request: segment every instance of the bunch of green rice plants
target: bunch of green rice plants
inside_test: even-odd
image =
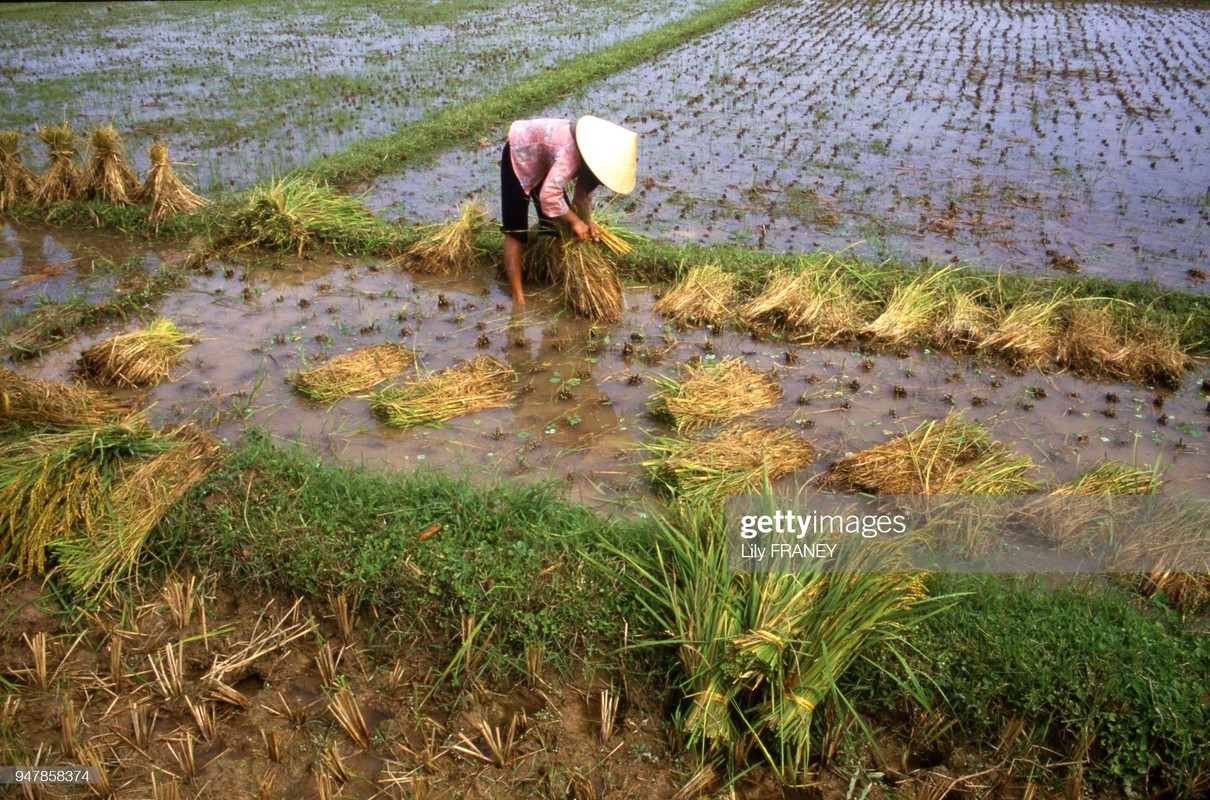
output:
[[[1010,296],[1000,290],[995,303],[995,322],[988,334],[978,345],[977,350],[1001,356],[1017,371],[1030,367],[1044,368],[1058,356],[1064,308],[1069,301],[1069,295],[1061,289],[1047,293],[1042,292],[1029,296]]]
[[[892,346],[911,342],[931,334],[944,309],[946,284],[952,276],[953,270],[942,269],[935,272],[922,274],[910,282],[896,286],[889,300],[879,316],[860,329],[860,335],[870,338],[881,344]]]
[[[809,264],[794,270],[777,270],[770,275],[761,293],[741,306],[738,313],[747,326],[758,332],[767,332],[780,327],[793,340],[823,345],[839,343],[854,338],[868,315],[870,306],[859,287],[842,267],[827,269],[831,262],[829,258],[821,264]]]
[[[757,491],[767,482],[772,482],[808,464],[815,456],[815,447],[792,430],[782,430],[736,426],[704,441],[690,440],[673,437],[656,437],[646,442],[646,447],[655,457],[642,462],[656,480],[676,496],[715,502],[740,493]]]
[[[254,188],[245,203],[232,213],[227,223],[226,239],[238,249],[252,247],[290,251],[299,255],[324,243],[344,253],[367,248],[367,243],[377,242],[382,236],[382,223],[361,202],[330,187],[296,175],[291,175]]]
[[[729,358],[712,365],[700,364],[684,368],[681,381],[659,375],[655,379],[660,389],[648,400],[653,414],[670,422],[680,432],[695,430],[773,406],[783,396],[781,386],[772,374],[755,371],[739,358]]]
[[[472,360],[437,372],[427,377],[400,387],[388,387],[374,394],[371,400],[371,412],[385,424],[400,428],[438,424],[459,415],[508,405],[514,397],[515,372],[493,356],[480,356]]]

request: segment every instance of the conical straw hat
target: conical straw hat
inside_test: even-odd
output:
[[[637,134],[608,121],[592,116],[582,116],[577,121],[575,131],[576,143],[585,164],[608,189],[619,194],[629,194],[635,186],[637,166]]]

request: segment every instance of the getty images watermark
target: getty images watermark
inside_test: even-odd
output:
[[[864,497],[805,492],[794,496],[743,496],[728,501],[725,520],[729,565],[733,571],[903,571],[1055,573],[1210,572],[1210,502],[1202,498],[1178,497],[1017,495],[1013,496],[918,496]]]

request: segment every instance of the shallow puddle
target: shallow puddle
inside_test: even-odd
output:
[[[653,291],[636,287],[627,292],[628,311],[622,323],[602,328],[572,317],[535,287],[526,313],[514,316],[502,283],[486,272],[460,280],[420,278],[359,259],[291,259],[281,267],[253,269],[244,281],[240,268],[212,262],[212,275],[193,275],[188,286],[162,300],[155,310],[200,336],[171,381],[146,393],[154,416],[170,421],[194,418],[234,441],[247,423],[262,426],[281,438],[300,440],[326,457],[371,467],[448,468],[478,479],[523,477],[564,480],[573,498],[596,504],[648,494],[649,482],[640,466],[645,437],[671,433],[645,412],[658,375],[673,375],[687,359],[739,356],[756,369],[774,371],[785,395],[777,406],[755,416],[773,426],[796,426],[820,447],[820,457],[808,469],[784,479],[783,489],[807,485],[837,457],[886,440],[959,408],[965,419],[983,421],[997,438],[1039,464],[1032,477],[1046,484],[1065,481],[1105,456],[1142,465],[1164,464],[1167,491],[1183,490],[1210,497],[1205,441],[1207,397],[1199,391],[1204,368],[1190,373],[1177,393],[1127,385],[1091,383],[1067,374],[1007,374],[1002,366],[913,350],[907,357],[759,342],[736,331],[675,330],[651,311]],[[328,356],[383,341],[401,341],[416,351],[422,371],[442,369],[484,352],[496,356],[516,370],[518,394],[512,407],[465,415],[439,428],[391,429],[371,416],[366,398],[349,398],[326,407],[304,400],[283,380]],[[149,258],[128,244],[90,234],[87,245],[74,235],[33,230],[6,238],[11,252],[0,259],[0,282],[42,267],[47,248],[73,255],[85,247],[120,258]],[[74,340],[16,369],[39,377],[69,380],[79,351],[89,344],[140,324],[134,321],[81,331]],[[163,252],[172,261],[183,254]]]

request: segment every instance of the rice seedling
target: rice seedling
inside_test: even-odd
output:
[[[196,484],[218,467],[222,460],[221,446],[213,437],[196,430],[182,428],[157,439],[163,451],[124,474],[105,498],[104,514],[91,517],[96,522],[81,535],[76,530],[52,543],[63,580],[79,594],[98,598],[115,587],[118,581],[136,566],[148,537],[168,512]]]
[[[281,178],[269,184],[255,187],[243,206],[233,212],[227,223],[225,238],[237,249],[254,247],[293,252],[300,256],[306,250],[325,244],[340,248],[351,242],[368,240],[379,234],[380,224],[371,211],[354,198],[340,193],[331,187],[295,175]]]
[[[648,402],[653,414],[670,422],[680,432],[695,430],[773,406],[782,397],[782,389],[773,374],[756,372],[738,358],[728,358],[713,365],[703,364],[683,368],[681,381],[661,376],[655,378],[660,387]]]
[[[790,430],[745,427],[741,425],[730,428],[709,440],[695,441],[669,437],[655,437],[647,442],[646,448],[657,457],[641,462],[643,466],[650,470],[655,480],[676,496],[717,502],[732,495],[758,491],[768,482],[772,482],[810,463],[816,455],[814,446]]]
[[[102,385],[129,388],[144,388],[159,383],[167,378],[172,367],[180,363],[182,355],[193,343],[193,337],[180,331],[171,320],[160,318],[155,320],[145,329],[116,336],[91,346],[81,352],[78,362],[81,375]]]
[[[513,384],[515,377],[513,370],[494,357],[482,355],[470,361],[437,372],[417,381],[381,390],[371,397],[371,411],[383,424],[404,428],[420,425],[438,424],[457,416],[486,409],[507,406],[514,396]]]
[[[629,241],[617,232],[607,223],[605,223],[599,220],[595,220],[599,232],[597,240],[615,255],[627,255],[633,252],[635,248]]]
[[[952,274],[952,270],[944,269],[938,271],[920,275],[909,283],[896,286],[882,313],[872,321],[860,329],[860,335],[869,337],[882,344],[893,346],[907,343],[931,333],[944,308],[942,293],[945,282]]]
[[[947,296],[942,317],[937,328],[935,339],[938,345],[961,351],[975,348],[991,334],[994,317],[992,311],[976,296],[966,292],[952,291]]]
[[[441,225],[429,226],[421,229],[421,238],[407,249],[404,256],[413,270],[424,274],[459,275],[472,269],[481,253],[476,243],[477,238],[484,229],[487,218],[487,210],[480,203],[467,203],[462,208],[458,218]]]
[[[981,424],[963,422],[956,414],[941,420],[926,421],[912,431],[891,441],[839,459],[819,481],[821,488],[894,495],[941,494],[1015,494],[1035,490],[1037,486],[1025,477],[1032,464],[1027,458],[1013,456],[1002,443],[994,442]]]
[[[824,266],[804,268],[796,271],[778,270],[771,274],[762,292],[741,306],[738,314],[749,327],[760,332],[780,326],[793,340],[817,344],[832,344],[852,339],[868,314],[868,304],[838,269],[827,273]]]
[[[90,388],[25,376],[0,366],[0,411],[5,417],[38,426],[53,427],[74,427],[82,425],[95,425],[122,418],[130,413],[129,406],[108,394]]]
[[[17,206],[32,203],[39,189],[41,179],[24,164],[20,151],[18,131],[0,131],[0,213],[6,213]]]
[[[386,380],[402,373],[415,362],[414,355],[404,347],[394,343],[384,343],[364,347],[350,353],[335,356],[320,366],[295,373],[285,379],[298,391],[315,402],[330,402],[346,396],[369,390]]]
[[[738,302],[737,276],[716,264],[707,264],[694,267],[655,304],[654,311],[665,316],[671,321],[710,325],[722,323],[734,319]]]
[[[204,701],[194,704],[190,698],[185,697],[185,703],[199,731],[200,740],[204,742],[212,741],[215,735],[217,719],[215,706],[211,703]]]
[[[157,225],[173,215],[191,212],[209,205],[209,201],[196,194],[185,185],[176,174],[170,161],[167,142],[156,140],[148,149],[151,166],[142,184],[136,189],[132,199],[137,204],[150,206],[149,219]]]
[[[110,490],[124,475],[130,462],[158,455],[170,447],[171,443],[151,431],[142,420],[135,419],[123,424],[109,424],[60,432],[36,434],[0,447],[0,551],[25,576],[40,572],[45,568],[46,548],[53,542],[69,535],[88,537],[110,516]]]
[[[370,736],[368,728],[356,697],[352,692],[342,689],[336,693],[329,705],[329,711],[349,737],[352,742],[363,749],[368,749],[370,744]]]
[[[599,245],[590,241],[580,241],[565,236],[558,251],[563,262],[558,269],[562,276],[561,291],[564,304],[579,316],[603,323],[615,323],[620,321],[625,307],[622,285],[614,266]]]
[[[97,199],[119,206],[132,205],[139,186],[137,179],[126,158],[125,150],[117,130],[112,125],[95,128],[91,136],[91,154],[83,179],[83,191],[85,199]]]
[[[619,708],[620,696],[611,690],[601,690],[599,694],[599,717],[600,727],[599,731],[601,744],[608,744],[616,731],[617,712]]]
[[[555,231],[531,230],[529,234],[529,240],[524,252],[522,267],[524,281],[547,285],[561,285],[563,278],[563,260],[561,256],[563,241]]]
[[[994,328],[977,347],[978,351],[993,353],[1004,358],[1018,370],[1029,366],[1044,367],[1057,355],[1061,317],[1059,312],[1067,301],[1064,296],[1056,295],[1046,300],[1017,302],[1010,307],[1000,306]]]
[[[39,131],[39,137],[47,147],[50,163],[33,198],[33,204],[38,207],[48,209],[60,203],[81,199],[83,191],[83,176],[79,165],[76,161],[75,135],[67,121],[58,125],[42,127]]]

